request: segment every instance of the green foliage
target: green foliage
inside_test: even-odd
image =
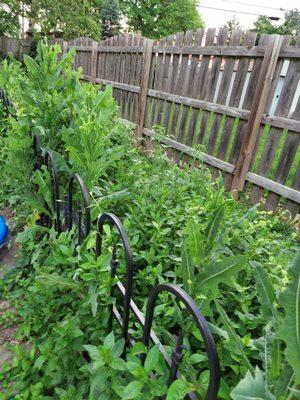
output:
[[[5,1],[1,0],[0,3],[0,36],[6,35],[11,36],[18,36],[20,25],[19,17],[22,13],[22,9],[21,4],[19,0],[9,0]]]
[[[102,6],[101,11],[102,33],[102,40],[119,34],[121,29],[120,21],[121,17],[121,13],[119,4],[119,0],[105,0]]]
[[[46,36],[62,35],[66,39],[70,39],[83,36],[87,36],[99,40],[100,36],[100,20],[99,9],[101,5],[101,1],[97,0],[85,0],[83,1],[69,0],[49,1],[29,0],[20,1],[12,0],[0,2],[1,7],[0,16],[1,25],[0,32],[12,34],[19,38],[20,28],[19,19],[23,17],[30,21],[30,26],[29,30],[37,37]]]
[[[266,16],[259,16],[255,22],[254,23],[254,30],[259,33],[262,34],[276,34],[280,33],[280,31],[279,27],[275,26],[270,19]]]
[[[280,25],[274,25],[268,17],[264,16],[259,16],[257,20],[254,23],[254,30],[259,33],[272,34],[291,35],[294,39],[300,31],[300,11],[296,8],[286,11],[284,15],[284,22]]]
[[[257,368],[256,367],[255,374],[254,378],[249,371],[245,377],[232,392],[231,395],[233,400],[257,399],[258,400],[274,400],[274,396],[271,396],[269,392],[267,392],[262,371]]]
[[[145,2],[140,0],[133,2],[130,0],[121,0],[120,4],[122,11],[125,16],[130,29],[134,31],[140,30],[145,37],[156,39],[181,31],[185,31],[191,29],[195,29],[203,27],[203,23],[197,9],[198,2],[195,0],[187,0],[183,2],[180,0],[163,0],[152,0]]]
[[[296,382],[300,382],[300,356],[299,358],[300,350],[300,252],[299,252],[291,268],[291,275],[292,281],[282,293],[279,300],[281,304],[284,308],[285,314],[284,318],[280,319],[279,324],[279,336],[286,344],[287,359],[294,370]]]

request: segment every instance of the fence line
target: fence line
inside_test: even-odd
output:
[[[32,43],[32,39],[29,37],[24,40],[19,39],[5,36],[1,36],[3,37],[0,37],[0,57],[5,58],[10,54],[11,54],[16,58],[21,60],[22,59],[22,55],[30,52],[30,48]]]
[[[181,32],[153,42],[139,34],[122,34],[99,43],[87,38],[81,38],[68,42],[61,41],[65,50],[72,48],[76,49],[74,68],[82,67],[84,80],[101,85],[112,85],[114,97],[119,103],[121,117],[136,124],[137,145],[143,136],[153,136],[152,130],[155,125],[165,126],[166,137],[162,140],[174,149],[174,159],[179,160],[182,153],[191,154],[191,148],[202,145],[204,162],[212,167],[215,176],[219,170],[225,172],[224,184],[227,190],[243,191],[246,184],[252,203],[258,203],[264,196],[266,210],[275,210],[281,200],[293,216],[298,212],[300,201],[300,155],[298,150],[300,133],[300,35],[296,39],[296,46],[290,46],[290,36],[262,35],[258,39],[256,33],[234,30],[230,36],[225,28]]]

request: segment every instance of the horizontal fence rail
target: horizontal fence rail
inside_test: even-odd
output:
[[[97,224],[95,256],[100,256],[102,252],[102,244],[105,224],[109,224],[117,229],[125,255],[126,267],[126,283],[125,288],[116,274],[119,264],[116,243],[113,247],[111,261],[111,279],[117,279],[116,285],[111,287],[110,296],[114,298],[116,286],[124,299],[122,315],[114,303],[109,306],[108,332],[113,331],[113,320],[115,319],[122,330],[122,335],[125,340],[123,355],[124,359],[128,348],[136,343],[129,333],[130,315],[134,316],[143,329],[143,342],[147,349],[151,341],[157,345],[164,358],[169,369],[168,386],[181,376],[179,372],[179,367],[183,357],[183,332],[179,330],[174,348],[170,356],[152,329],[154,310],[159,292],[169,292],[185,305],[186,309],[196,325],[203,339],[208,359],[208,366],[210,374],[207,391],[205,396],[205,400],[217,400],[221,377],[220,365],[215,342],[208,324],[194,300],[181,288],[173,284],[162,284],[154,287],[150,292],[147,304],[145,318],[133,300],[134,265],[128,236],[122,223],[118,217],[111,213],[104,213],[98,219]],[[59,190],[58,171],[55,159],[55,155],[50,149],[46,150],[40,147],[40,141],[38,136],[33,136],[33,153],[38,156],[36,162],[37,168],[46,167],[51,178],[51,187],[52,209],[48,209],[48,215],[41,218],[41,223],[47,227],[54,227],[58,234],[64,231],[69,231],[75,226],[77,230],[78,243],[81,244],[91,231],[90,207],[87,188],[81,176],[77,174],[73,174],[68,178],[67,193],[65,200],[59,198],[60,194]],[[83,228],[81,222],[82,207],[78,200],[76,213],[73,212],[73,186],[76,181],[78,188],[77,193],[81,199],[85,215],[85,223]],[[194,400],[199,398],[197,394],[192,392],[187,394],[188,399]],[[64,219],[62,212],[61,208],[65,210]]]
[[[145,137],[154,136],[153,127],[158,125],[165,127],[166,137],[162,139],[173,151],[173,159],[178,162],[182,153],[188,155],[195,145],[202,145],[203,161],[211,167],[215,177],[220,170],[225,173],[224,182],[226,189],[237,193],[247,187],[253,205],[264,199],[266,210],[275,210],[280,201],[293,216],[297,214],[300,202],[300,155],[298,150],[300,137],[300,35],[296,39],[296,43],[291,45],[289,36],[262,35],[258,38],[255,32],[235,30],[230,33],[224,28],[180,32],[154,42],[138,34],[122,34],[99,43],[87,38],[81,38],[66,42],[58,39],[65,51],[72,48],[76,49],[74,68],[82,67],[84,80],[96,84],[113,86],[113,95],[119,104],[121,117],[136,124],[137,144]]]

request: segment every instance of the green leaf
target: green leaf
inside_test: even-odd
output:
[[[88,293],[89,291],[89,302],[91,305],[92,313],[93,317],[95,317],[97,313],[98,305],[97,297],[98,297],[97,291],[97,287],[94,285],[90,285],[89,288]]]
[[[113,369],[120,371],[127,371],[127,368],[126,363],[123,359],[119,358],[114,358],[109,366]]]
[[[226,313],[221,305],[215,300],[216,307],[220,315],[220,318],[227,332],[228,336],[228,340],[224,342],[226,347],[231,351],[237,355],[241,357],[247,367],[250,371],[254,372],[254,369],[245,353],[243,344],[242,340],[238,334],[236,333],[232,322]]]
[[[171,384],[168,390],[166,400],[179,400],[184,398],[185,396],[189,391],[189,386],[188,382],[187,382],[182,379],[177,379]]]
[[[190,294],[192,295],[193,286],[194,280],[194,266],[190,254],[189,250],[187,246],[186,240],[183,241],[182,247],[181,268],[181,272],[183,280],[184,289]]]
[[[147,355],[144,366],[147,373],[150,373],[155,368],[158,363],[159,359],[159,350],[158,345],[156,345],[150,349]]]
[[[277,378],[280,374],[281,369],[282,353],[280,343],[281,345],[281,341],[277,339],[275,339],[272,345],[272,352],[270,366],[270,373],[269,373],[271,378]]]
[[[126,400],[138,398],[138,397],[142,390],[144,385],[143,382],[142,382],[135,380],[131,382],[125,387],[122,398],[122,400]]]
[[[292,366],[295,374],[295,381],[300,383],[300,251],[299,251],[291,267],[291,273],[292,281],[282,293],[279,299],[280,303],[283,307],[285,312],[285,317],[279,320],[278,331],[278,335],[286,344],[286,353],[289,364]]]
[[[96,346],[90,345],[84,345],[83,347],[88,353],[92,360],[98,360],[100,356],[100,352],[98,348]]]
[[[70,279],[69,279],[57,274],[58,273],[54,273],[52,274],[43,274],[39,275],[36,279],[41,285],[45,287],[57,289],[62,291],[67,290],[77,290],[81,288],[81,286],[77,283]]]
[[[275,292],[272,284],[266,271],[261,265],[260,263],[251,261],[250,263],[253,268],[253,272],[255,277],[257,291],[261,306],[260,309],[261,313],[265,319],[269,320],[271,318],[275,321],[277,317],[276,312],[274,306],[275,296]]]
[[[271,393],[266,390],[266,385],[263,373],[257,366],[255,370],[254,376],[248,371],[246,375],[232,391],[231,396],[233,400],[268,400],[275,399],[271,394]]]
[[[197,264],[199,264],[199,260],[203,259],[205,254],[204,252],[205,248],[205,238],[201,231],[200,225],[198,224],[194,221],[190,221],[187,225],[186,230],[185,230],[188,236],[188,241],[187,243],[189,251],[194,260]]]
[[[40,370],[42,366],[46,360],[46,356],[42,355],[40,355],[36,360],[34,364],[34,367]]]
[[[189,362],[193,364],[199,363],[204,361],[207,360],[207,356],[203,354],[192,354],[189,359]]]
[[[206,245],[206,246],[205,252],[207,256],[213,248],[218,237],[218,232],[220,228],[222,219],[223,219],[224,215],[224,205],[222,205],[215,209],[210,217],[207,225],[205,229]]]
[[[140,342],[136,342],[133,346],[130,351],[131,354],[136,355],[144,353],[146,353],[146,349],[144,344]]]
[[[104,340],[104,344],[103,342],[104,347],[109,349],[113,349],[113,348],[115,344],[115,339],[113,330],[108,336],[107,335],[105,339]]]
[[[224,257],[221,261],[217,262],[211,263],[205,266],[205,271],[199,274],[197,278],[197,290],[199,294],[205,289],[206,292],[209,288],[213,295],[217,296],[219,292],[218,285],[221,283],[231,285],[234,277],[238,272],[244,268],[247,262],[247,256],[230,256],[228,257]]]
[[[287,363],[283,362],[281,366],[281,373],[279,377],[277,378],[275,388],[275,395],[276,399],[284,399],[288,398],[288,395],[290,391],[290,388],[294,380],[294,372],[292,368]]]
[[[44,79],[44,75],[43,75],[39,66],[37,62],[29,56],[25,54],[23,57],[24,62],[28,70],[33,76],[37,81],[43,81]]]

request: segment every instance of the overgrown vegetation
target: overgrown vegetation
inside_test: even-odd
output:
[[[222,370],[220,399],[284,399],[299,398],[300,324],[299,307],[300,258],[296,258],[297,238],[292,224],[277,216],[252,208],[248,210],[234,202],[230,195],[223,192],[222,177],[215,183],[204,165],[191,170],[188,164],[172,165],[161,146],[147,155],[132,146],[132,132],[116,121],[117,105],[112,97],[111,88],[102,91],[89,84],[80,85],[80,71],[71,70],[73,53],[66,54],[58,61],[59,47],[40,43],[36,60],[25,57],[25,70],[16,62],[3,62],[0,69],[0,86],[4,87],[15,106],[10,117],[0,107],[0,155],[1,177],[0,200],[14,210],[16,228],[25,227],[17,236],[20,247],[15,269],[0,281],[1,295],[15,310],[0,321],[18,321],[17,339],[20,344],[12,346],[15,360],[0,371],[1,398],[8,399],[14,394],[16,399],[157,399],[167,393],[167,369],[157,347],[150,348],[143,367],[139,355],[146,351],[140,342],[141,330],[132,319],[129,330],[138,343],[130,350],[126,360],[121,358],[124,344],[116,324],[113,333],[107,332],[108,308],[116,300],[111,297],[110,259],[115,232],[106,227],[105,253],[95,259],[95,228],[81,246],[77,245],[75,228],[58,236],[54,229],[43,228],[39,223],[41,214],[47,214],[51,208],[50,177],[46,168],[34,171],[33,134],[40,134],[43,148],[54,150],[60,178],[61,199],[64,195],[67,174],[78,171],[86,181],[90,195],[93,222],[104,211],[114,212],[122,219],[129,236],[135,262],[134,301],[145,311],[146,297],[154,284],[168,282],[179,284],[194,298],[209,322],[217,344]],[[182,329],[185,334],[185,350],[181,370],[183,377],[171,386],[167,395],[168,400],[183,398],[188,391],[196,391],[203,399],[208,380],[207,360],[199,333],[184,312],[168,295],[162,295],[156,308],[154,329],[170,352],[174,344],[173,334]],[[121,280],[124,262],[120,252]],[[156,375],[155,382],[148,376],[152,370]]]

